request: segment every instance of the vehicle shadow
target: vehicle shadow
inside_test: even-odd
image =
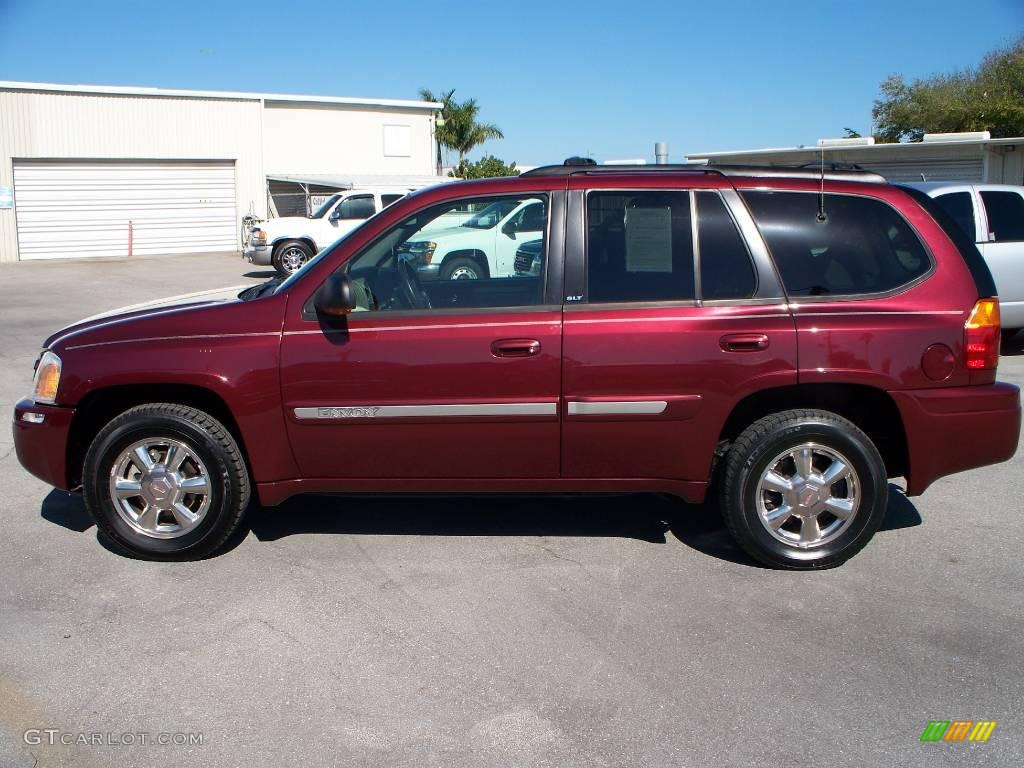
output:
[[[242,274],[246,278],[265,279],[275,278],[278,274],[273,268],[268,270],[260,270],[252,271]]]
[[[294,497],[274,508],[251,506],[244,524],[217,554],[235,549],[251,532],[259,542],[273,542],[292,535],[331,534],[446,536],[481,536],[618,537],[658,544],[666,543],[668,534],[702,554],[751,567],[763,567],[737,547],[721,519],[717,499],[712,496],[703,505],[690,505],[675,497],[662,494],[585,495],[418,496],[406,495],[306,495]],[[82,534],[94,525],[79,496],[54,490],[42,501],[41,516],[50,522]],[[889,485],[889,507],[881,532],[920,525],[922,520],[914,504],[895,486]],[[115,551],[98,531],[97,538],[105,548]]]
[[[1024,355],[1024,332],[1019,332],[1011,338],[1003,338],[1001,348],[1001,355],[1006,356],[1015,356]]]

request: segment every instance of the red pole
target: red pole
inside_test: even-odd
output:
[[[129,219],[128,226],[128,255],[130,258],[133,254],[133,222]]]

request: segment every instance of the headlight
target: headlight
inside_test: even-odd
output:
[[[55,404],[61,373],[61,360],[53,351],[48,350],[43,352],[35,371],[33,394],[33,400],[38,403],[49,404]]]
[[[417,241],[415,242],[408,242],[399,247],[399,254],[407,256],[411,260],[423,265],[429,265],[438,245],[434,242],[424,241]]]

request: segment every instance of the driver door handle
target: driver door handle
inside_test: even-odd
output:
[[[769,338],[767,334],[747,333],[742,333],[738,334],[729,334],[720,338],[720,346],[724,351],[733,352],[748,352],[759,351],[767,349],[769,345]]]
[[[492,342],[491,347],[492,354],[496,357],[529,357],[537,355],[541,350],[541,345],[540,341],[533,339],[500,339]]]

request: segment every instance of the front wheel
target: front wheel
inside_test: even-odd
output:
[[[221,546],[241,522],[250,497],[249,477],[242,451],[229,431],[209,414],[187,406],[163,402],[134,407],[113,419],[93,440],[87,452],[83,470],[83,495],[87,508],[101,531],[124,553],[148,559],[196,559],[209,555]]]
[[[283,243],[275,249],[272,258],[272,263],[275,269],[283,276],[289,276],[303,267],[313,257],[313,252],[309,245],[302,241],[292,240]]]
[[[884,462],[870,438],[851,422],[831,412],[812,410],[790,410],[764,417],[747,428],[734,443],[727,456],[721,498],[724,521],[739,544],[754,558],[773,567],[796,569],[818,569],[840,565],[863,548],[879,528],[886,512],[888,487]]]
[[[441,280],[473,280],[482,278],[484,274],[479,263],[474,259],[466,257],[456,257],[445,262],[441,271]]]

